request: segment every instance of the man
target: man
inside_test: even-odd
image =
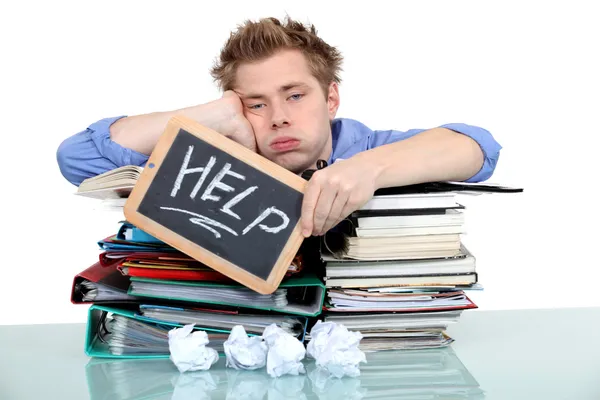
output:
[[[304,236],[322,235],[368,201],[378,188],[444,180],[476,182],[488,179],[494,171],[501,147],[486,129],[459,123],[449,124],[428,130],[414,129],[404,132],[392,130],[372,130],[355,120],[335,118],[340,102],[339,90],[342,57],[338,50],[319,38],[314,27],[287,19],[282,23],[273,17],[254,22],[248,21],[229,37],[211,73],[224,93],[221,98],[208,103],[172,111],[103,119],[65,140],[58,149],[57,157],[61,172],[73,184],[78,185],[84,179],[123,165],[131,164],[144,165],[170,118],[176,115],[188,116],[297,174],[314,167],[319,159],[327,160],[329,166],[316,172],[309,181],[303,202],[301,222]]]

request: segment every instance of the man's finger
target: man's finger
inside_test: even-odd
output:
[[[304,237],[309,237],[313,229],[314,212],[316,204],[320,194],[321,189],[320,185],[313,181],[309,181],[304,195],[301,212],[301,219],[302,233]]]
[[[344,217],[341,214],[346,204],[350,194],[344,194],[344,192],[338,192],[336,196],[330,211],[327,219],[320,233],[324,234],[336,225]]]
[[[337,192],[336,190],[330,187],[324,187],[321,191],[314,211],[313,230],[313,234],[317,235],[322,233],[324,226],[330,215],[331,209],[334,202],[336,198]]]

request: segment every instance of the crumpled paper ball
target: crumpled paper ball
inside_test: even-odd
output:
[[[211,348],[205,347],[209,343],[208,334],[204,331],[193,331],[194,324],[189,324],[179,328],[174,328],[168,332],[168,340],[171,360],[176,366],[180,372],[204,370],[208,370],[219,358],[217,351]]]
[[[262,336],[267,344],[268,348],[266,367],[267,367],[267,373],[272,377],[278,377],[287,374],[294,375],[305,374],[305,368],[301,361],[305,356],[306,350],[303,344],[296,338],[273,323],[264,330]]]
[[[226,355],[226,367],[229,367],[240,370],[252,370],[261,368],[266,365],[267,353],[268,350],[267,345],[260,336],[248,336],[242,325],[237,325],[233,327],[228,338],[224,343],[224,351]]]
[[[311,339],[307,346],[307,352],[310,357],[314,358],[317,366],[326,370],[334,376],[338,378],[345,376],[356,377],[360,375],[360,371],[359,366],[360,362],[367,363],[365,354],[358,347],[363,335],[359,332],[348,331],[345,326],[332,322],[327,322],[317,321],[310,332]]]

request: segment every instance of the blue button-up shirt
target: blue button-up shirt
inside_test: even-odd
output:
[[[100,120],[92,124],[86,129],[64,140],[60,145],[57,151],[57,160],[61,173],[68,181],[77,186],[85,179],[124,165],[135,165],[144,166],[149,156],[124,147],[111,140],[109,128],[120,116]],[[407,139],[426,129],[412,129],[407,131],[389,130],[372,130],[358,121],[344,118],[332,121],[332,144],[333,150],[328,163],[332,163],[339,159],[347,159],[358,153],[383,145]],[[480,146],[483,152],[484,160],[482,168],[473,176],[465,182],[480,182],[486,180],[492,175],[499,157],[500,145],[486,129],[461,123],[452,123],[440,126],[468,136],[475,140]]]

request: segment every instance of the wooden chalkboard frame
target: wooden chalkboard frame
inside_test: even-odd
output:
[[[147,162],[145,167],[124,206],[124,215],[129,222],[146,232],[158,238],[164,242],[251,289],[262,294],[269,294],[274,292],[281,282],[304,238],[302,234],[299,219],[280,254],[267,279],[263,280],[240,267],[202,247],[138,212],[138,208],[176,137],[182,129],[211,145],[216,147],[250,166],[268,175],[293,189],[303,194],[308,181],[213,130],[202,125],[195,121],[183,116],[175,116],[169,120],[165,129]]]

